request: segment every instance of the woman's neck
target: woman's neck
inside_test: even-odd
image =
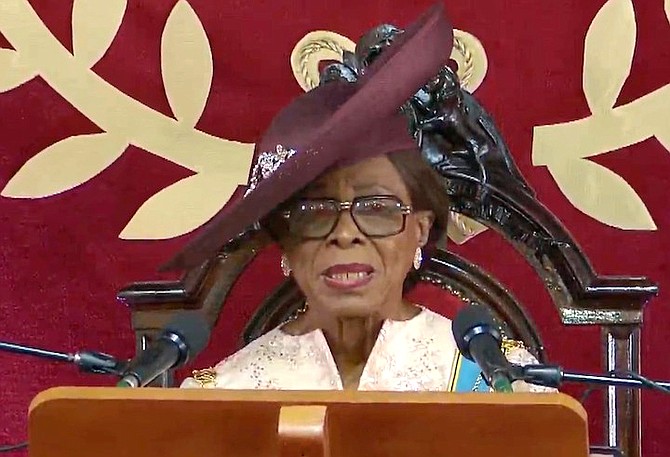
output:
[[[369,357],[376,342],[384,321],[377,316],[370,316],[362,318],[338,318],[330,327],[322,329],[341,378],[344,389],[355,388],[359,385],[359,381]]]
[[[368,316],[364,317],[351,317],[337,318],[329,325],[322,328],[324,334],[332,353],[336,360],[341,359],[351,364],[365,363],[377,339],[380,330],[383,324],[385,319],[378,316]]]
[[[409,320],[421,312],[420,308],[403,300],[398,306],[388,309],[384,312],[376,312],[368,315],[355,317],[347,316],[330,315],[322,311],[317,307],[310,307],[307,313],[299,319],[288,324],[284,327],[284,331],[291,334],[303,334],[318,329],[322,331],[325,337],[345,388],[356,388],[361,375],[379,335],[380,330],[386,320]]]

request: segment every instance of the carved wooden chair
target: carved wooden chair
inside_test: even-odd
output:
[[[491,119],[471,95],[461,90],[454,72],[446,69],[433,83],[431,95],[420,94],[409,102],[432,117],[422,119],[424,130],[439,129],[442,135],[419,137],[424,157],[442,176],[444,187],[436,190],[448,193],[452,213],[477,221],[504,237],[533,268],[543,282],[564,325],[589,325],[602,327],[601,355],[606,370],[640,371],[640,331],[644,306],[657,292],[657,286],[646,278],[626,277],[604,277],[596,274],[575,240],[555,216],[541,204],[514,164],[512,157]],[[176,313],[190,310],[204,313],[213,328],[216,324],[226,298],[240,275],[268,241],[262,231],[251,231],[223,247],[217,256],[202,266],[186,272],[181,280],[172,282],[142,282],[131,284],[119,292],[118,298],[130,307],[138,351],[143,349],[151,339]],[[545,360],[542,341],[523,305],[498,281],[478,266],[448,251],[438,249],[419,269],[420,279],[449,291],[467,302],[487,304],[499,319],[508,338],[521,341],[541,361]],[[630,457],[638,457],[640,446],[640,397],[637,391],[622,389],[608,389],[604,408],[607,445],[619,447]],[[289,278],[267,296],[243,331],[243,341],[249,342],[289,318],[303,306],[304,297]],[[344,55],[344,63],[331,65],[324,70],[324,78],[350,76],[357,69],[346,62],[370,60],[371,53],[379,53],[380,46],[390,41],[398,29],[386,25],[363,38],[355,55]],[[154,384],[167,387],[172,385],[172,373],[167,373]]]

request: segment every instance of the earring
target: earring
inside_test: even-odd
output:
[[[415,252],[414,258],[413,261],[413,265],[415,270],[418,270],[421,266],[423,258],[422,251],[420,247],[418,247]]]
[[[291,273],[291,269],[288,260],[284,254],[281,255],[281,260],[280,265],[282,272],[285,277],[289,277]]]

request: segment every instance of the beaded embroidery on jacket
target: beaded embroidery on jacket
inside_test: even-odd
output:
[[[264,335],[210,369],[197,371],[183,382],[182,387],[241,389],[309,390],[343,390],[342,381],[324,335],[319,329],[303,335],[294,336],[285,333],[278,327]],[[422,309],[421,313],[407,321],[385,321],[359,381],[358,390],[367,391],[449,391],[454,384],[455,368],[458,358],[458,351],[452,333],[450,320],[427,309]],[[538,363],[529,352],[521,347],[509,348],[507,356],[513,364]],[[515,390],[541,391],[547,389],[531,387],[523,383],[515,383]]]

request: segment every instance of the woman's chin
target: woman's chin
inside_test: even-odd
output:
[[[350,300],[345,299],[343,300],[333,300],[330,311],[334,315],[340,318],[357,318],[368,317],[371,315],[379,313],[379,306],[373,305],[371,301],[358,299]]]

